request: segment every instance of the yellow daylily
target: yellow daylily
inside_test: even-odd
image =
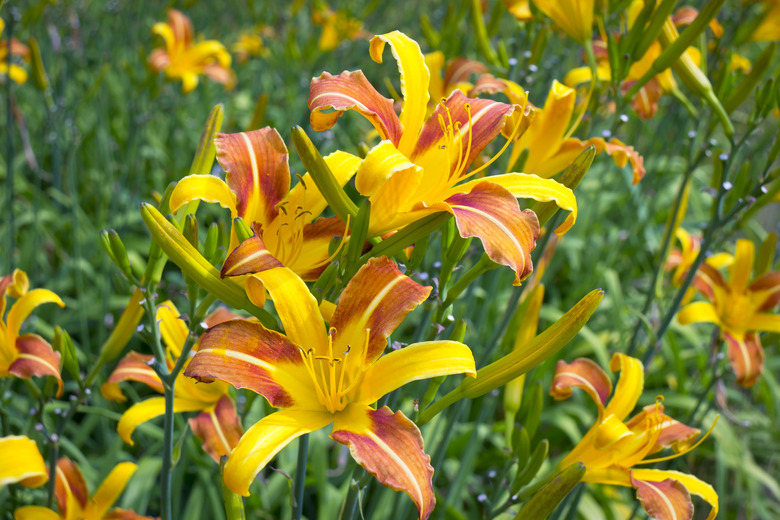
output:
[[[553,20],[555,24],[581,45],[591,39],[594,10],[594,0],[533,0],[534,5],[547,16]]]
[[[694,509],[689,494],[700,496],[712,506],[707,520],[714,519],[718,511],[718,496],[712,487],[694,476],[675,471],[637,468],[637,466],[680,456],[694,449],[703,439],[693,444],[700,431],[687,426],[666,415],[660,399],[655,404],[647,406],[631,419],[625,420],[636,406],[644,385],[644,367],[638,359],[618,353],[612,357],[610,368],[613,372],[620,371],[620,376],[612,398],[612,383],[606,373],[596,363],[581,357],[570,364],[563,361],[558,362],[550,394],[557,400],[565,399],[571,396],[573,387],[580,388],[590,396],[598,407],[598,419],[573,450],[560,461],[559,469],[581,461],[587,469],[582,481],[637,488],[637,497],[649,515],[660,520],[691,520]],[[652,459],[648,456],[670,446],[677,453],[671,456]]]
[[[533,16],[530,9],[530,0],[503,0],[504,5],[508,12],[514,16],[519,22],[526,22],[532,20]]]
[[[324,2],[317,2],[313,3],[311,19],[314,25],[322,27],[322,32],[318,45],[320,52],[327,52],[336,49],[342,41],[356,39],[365,37],[361,20],[353,18],[346,12],[342,10],[335,12]]]
[[[234,52],[239,63],[244,63],[251,57],[264,57],[268,56],[270,51],[268,49],[264,44],[263,39],[260,33],[260,29],[253,32],[241,35],[236,43],[233,44],[232,51]]]
[[[0,488],[9,484],[18,483],[27,487],[39,487],[48,481],[48,475],[43,458],[35,442],[25,436],[9,436],[0,438],[0,458],[3,462],[0,466]]]
[[[703,322],[714,323],[720,327],[721,335],[728,345],[728,358],[737,376],[738,383],[746,387],[753,386],[763,372],[764,354],[757,331],[780,332],[780,315],[771,312],[780,301],[780,271],[770,272],[751,280],[755,251],[753,241],[739,239],[734,257],[729,269],[730,274],[728,283],[716,268],[706,263],[700,266],[692,283],[710,302],[693,302],[680,310],[677,319],[680,324]]]
[[[15,520],[137,520],[150,518],[131,511],[112,507],[124,490],[128,482],[137,468],[137,465],[129,462],[123,462],[114,467],[95,493],[90,497],[85,481],[77,465],[68,458],[63,457],[57,461],[55,488],[55,492],[59,513],[43,506],[27,506],[16,509],[14,516]]]
[[[11,56],[16,56],[20,57],[25,61],[29,61],[30,57],[29,48],[13,37],[10,42],[4,40],[0,41],[0,75],[7,75],[15,82],[19,84],[25,83],[28,78],[28,74],[25,69],[13,63],[9,63],[9,51]],[[3,31],[6,23],[0,18],[0,35]]]
[[[539,232],[538,220],[532,211],[519,209],[517,198],[531,198],[542,201],[553,201],[571,213],[557,231],[562,235],[576,220],[576,200],[570,189],[554,181],[527,174],[513,173],[460,183],[487,168],[496,158],[469,172],[469,167],[487,145],[503,131],[511,135],[505,147],[528,127],[530,109],[480,98],[469,98],[456,89],[428,116],[430,74],[417,42],[397,31],[373,37],[370,46],[370,56],[381,64],[384,47],[389,43],[401,73],[401,89],[404,99],[400,115],[395,114],[393,101],[382,96],[368,81],[362,71],[344,72],[335,77],[327,72],[312,80],[309,99],[310,119],[313,128],[318,131],[330,129],[345,110],[356,110],[370,121],[382,140],[368,153],[356,175],[355,187],[372,202],[369,235],[378,236],[395,231],[433,213],[446,212],[453,214],[461,237],[479,237],[492,261],[512,267],[516,274],[514,284],[519,284],[532,270],[530,255]]]
[[[384,355],[388,337],[408,313],[428,298],[431,288],[421,286],[402,274],[389,258],[373,258],[357,272],[343,291],[327,329],[316,300],[303,281],[289,269],[280,267],[264,271],[258,275],[270,293],[287,335],[266,329],[257,322],[235,320],[219,325],[206,332],[185,375],[206,380],[222,379],[239,388],[247,388],[264,396],[272,406],[283,409],[261,419],[246,432],[230,455],[224,470],[225,485],[237,494],[247,495],[253,479],[283,447],[299,436],[334,424],[331,438],[348,446],[356,461],[385,485],[406,492],[418,506],[420,519],[426,519],[435,505],[430,458],[423,450],[423,441],[418,427],[401,412],[394,413],[387,407],[376,409],[372,407],[382,396],[412,381],[460,373],[474,376],[476,372],[472,353],[466,345],[453,341],[436,341],[417,343]]]
[[[49,376],[56,377],[59,387],[58,396],[62,394],[63,384],[60,373],[60,353],[54,351],[49,343],[37,334],[19,334],[23,323],[35,307],[47,303],[54,303],[64,308],[62,300],[54,293],[45,289],[29,290],[29,280],[25,272],[16,269],[13,273],[0,278],[0,378],[14,376],[23,378]],[[5,318],[6,302],[7,295],[16,299]]]
[[[197,416],[188,420],[194,435],[202,441],[204,450],[217,462],[222,455],[227,455],[235,445],[243,432],[234,404],[228,393],[228,385],[222,382],[211,385],[199,385],[181,373],[174,384],[173,412],[201,412]],[[150,364],[154,362],[154,356],[131,352],[120,361],[100,391],[106,399],[116,401],[127,401],[118,383],[129,380],[143,383],[159,393],[164,393],[162,382]],[[180,356],[188,335],[188,329],[173,303],[169,301],[158,306],[156,316],[168,358],[169,369],[173,367]],[[121,417],[117,429],[120,436],[127,443],[133,445],[132,434],[138,425],[166,413],[164,397],[152,397],[130,407]],[[237,317],[223,308],[206,317],[205,324],[210,327]]]
[[[190,92],[198,85],[198,76],[202,74],[219,83],[223,84],[230,90],[236,82],[235,74],[230,67],[232,59],[223,44],[215,40],[210,40],[194,43],[193,38],[193,29],[189,18],[178,10],[172,9],[168,11],[168,23],[158,22],[152,28],[152,33],[161,36],[165,44],[165,48],[156,49],[149,55],[148,62],[154,71],[164,71],[169,79],[182,80],[182,89],[185,94]]]

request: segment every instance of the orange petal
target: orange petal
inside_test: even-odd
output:
[[[237,415],[235,406],[231,398],[227,396],[223,396],[213,410],[202,412],[194,418],[189,419],[189,423],[194,435],[203,442],[203,448],[217,463],[222,455],[228,455],[238,442],[243,433],[240,421]]]
[[[370,259],[349,282],[340,297],[330,325],[336,332],[336,337],[339,344],[334,346],[334,351],[343,352],[349,350],[353,355],[346,356],[347,366],[364,368],[373,363],[383,352],[387,344],[387,338],[401,322],[407,314],[425,300],[432,288],[421,286],[400,272],[394,262],[386,257]]]
[[[248,388],[266,397],[272,406],[279,408],[291,407],[298,404],[318,401],[298,348],[282,334],[266,329],[258,323],[245,320],[232,320],[208,329],[200,340],[198,351],[185,370],[184,376],[206,379],[219,379],[227,382],[237,388]]]
[[[330,262],[331,257],[329,251],[331,241],[337,237],[343,237],[347,230],[343,221],[338,217],[319,218],[312,223],[305,225],[303,229],[303,240],[298,258],[289,266],[303,281],[316,281]]]
[[[217,134],[215,141],[217,153],[217,160],[226,172],[226,182],[237,197],[237,213],[250,223],[258,222],[265,226],[278,214],[277,205],[288,192],[290,185],[290,174],[288,164],[288,151],[281,137],[275,129],[268,127],[262,129],[234,134]]]
[[[63,383],[60,373],[60,353],[54,351],[49,343],[36,334],[26,334],[17,338],[16,343],[18,354],[15,360],[9,367],[9,372],[21,378],[51,376],[56,378],[59,386],[57,396],[63,395]]]
[[[57,463],[55,489],[55,496],[61,513],[64,518],[79,517],[78,512],[86,507],[89,498],[89,494],[85,479],[77,465],[67,457],[61,457]],[[71,515],[67,514],[71,510]]]
[[[241,243],[233,250],[225,260],[221,272],[221,277],[236,276],[259,272],[276,267],[281,267],[282,263],[274,257],[272,253],[268,250],[262,239],[262,228],[256,224],[254,227],[254,235]]]
[[[193,30],[191,22],[189,18],[181,12],[175,9],[171,9],[168,11],[167,24],[171,27],[175,39],[177,43],[183,46],[187,46],[191,45],[193,38]]]
[[[653,417],[660,417],[661,422],[655,427],[659,430],[657,439],[655,445],[649,452],[654,453],[666,447],[671,447],[678,453],[688,446],[690,446],[700,433],[699,429],[690,427],[682,423],[663,413],[664,409],[663,405],[659,402],[644,407],[642,411],[633,416],[630,420],[625,423],[627,428],[635,432],[640,432],[647,429],[648,418]]]
[[[393,101],[381,95],[366,78],[361,70],[350,72],[344,72],[335,77],[327,72],[311,81],[308,105],[311,111],[310,120],[312,127],[315,131],[322,131],[331,128],[339,117],[347,110],[356,110],[369,120],[377,131],[382,139],[389,139],[397,146],[400,141],[403,130],[401,123],[393,109]],[[333,112],[322,112],[332,108]]]
[[[727,286],[725,281],[719,271],[707,263],[702,263],[697,271],[693,281],[693,286],[710,300],[715,299],[715,292],[719,290],[726,290]]]
[[[693,506],[690,495],[686,487],[679,482],[670,478],[659,482],[637,480],[632,477],[632,483],[637,490],[637,497],[650,517],[660,520],[691,520],[693,513]]]
[[[756,279],[749,285],[748,289],[752,294],[754,301],[759,301],[759,298],[763,300],[757,309],[757,312],[764,312],[774,308],[780,301],[780,271],[774,271],[766,274]]]
[[[145,384],[157,392],[162,394],[164,391],[162,383],[154,370],[150,365],[154,360],[154,356],[141,354],[131,351],[122,359],[107,380],[108,384],[116,384],[127,380],[136,381]],[[117,400],[126,400],[123,396]],[[112,391],[116,390],[109,386]],[[118,396],[122,395],[120,390]]]
[[[728,355],[729,361],[734,370],[737,377],[737,383],[746,388],[752,387],[762,375],[764,368],[764,361],[765,355],[757,333],[753,332],[749,332],[744,334],[732,334],[727,331],[723,331],[723,338],[727,341],[728,349]]]
[[[394,413],[386,406],[376,410],[354,403],[337,415],[331,438],[348,446],[353,457],[364,469],[376,477],[379,482],[395,490],[406,492],[418,507],[420,520],[426,520],[436,504],[432,483],[433,468],[430,464],[430,458],[424,451],[423,439],[417,426],[401,412]]]
[[[444,85],[455,85],[459,83],[470,82],[473,75],[480,76],[488,71],[487,67],[481,62],[461,57],[450,60],[445,70],[444,79]]]
[[[612,383],[608,376],[599,365],[587,358],[579,358],[570,364],[560,359],[557,364],[550,394],[556,400],[566,399],[572,395],[572,387],[578,387],[585,391],[599,407],[603,408],[612,392]]]
[[[459,233],[464,238],[478,236],[490,259],[497,263],[511,267],[516,273],[513,285],[519,285],[533,270],[530,255],[540,231],[538,220],[535,214],[529,210],[520,211],[517,199],[505,188],[492,182],[486,181],[475,185],[469,193],[457,193],[448,198],[446,202],[455,217]]]

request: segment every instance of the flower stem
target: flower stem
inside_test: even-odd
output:
[[[12,89],[13,81],[10,77],[11,63],[11,54],[10,50],[14,27],[14,23],[19,14],[15,7],[11,7],[7,25],[7,34],[8,50],[6,58],[9,74],[6,79],[6,173],[7,195],[8,233],[8,252],[7,256],[8,262],[7,268],[4,272],[11,273],[14,266],[15,232],[15,221],[14,217],[13,204],[15,196],[13,168],[13,127],[12,104]]]
[[[294,481],[294,495],[295,501],[292,516],[293,520],[301,520],[303,509],[303,499],[305,487],[306,470],[308,454],[309,434],[304,434],[299,438],[298,451],[298,456],[296,470]]]
[[[165,396],[164,394],[165,404],[162,462],[161,477],[161,514],[162,520],[171,520],[173,517],[172,513],[171,486],[173,465],[172,461],[173,445],[173,437],[174,419],[173,414],[174,392],[173,384],[169,384],[164,381]]]

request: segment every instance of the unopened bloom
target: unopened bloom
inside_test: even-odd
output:
[[[29,48],[25,45],[14,38],[10,41],[4,40],[0,41],[0,75],[7,75],[15,82],[19,84],[25,83],[28,77],[28,73],[25,69],[14,63],[9,63],[9,55],[21,57],[25,61],[29,61],[30,57]],[[6,23],[0,18],[0,34],[2,33]]]
[[[700,432],[667,416],[660,401],[648,406],[629,420],[627,416],[636,406],[644,386],[644,367],[638,359],[618,353],[612,357],[610,368],[613,372],[620,371],[620,376],[612,398],[612,384],[608,376],[596,363],[582,357],[569,364],[563,361],[558,362],[550,394],[558,401],[572,396],[572,387],[580,388],[590,396],[598,407],[598,419],[573,450],[561,460],[558,467],[563,468],[580,461],[587,467],[583,482],[617,485],[637,488],[637,498],[649,515],[660,520],[691,520],[694,509],[689,494],[698,495],[712,506],[707,520],[715,519],[718,509],[718,496],[710,485],[691,475],[669,470],[644,469],[637,466],[680,456],[694,449],[693,442]],[[670,446],[677,454],[671,456],[651,459],[648,456]]]
[[[228,89],[232,88],[236,81],[234,73],[230,67],[232,59],[223,44],[215,40],[210,40],[194,43],[193,38],[193,29],[189,18],[178,10],[172,9],[168,11],[168,23],[158,22],[152,28],[152,33],[163,37],[165,48],[155,50],[150,54],[148,61],[151,67],[156,71],[164,70],[166,75],[170,79],[180,79],[182,83],[182,89],[184,93],[189,93],[198,85],[198,76],[204,74],[214,81],[224,84]]]
[[[54,293],[45,289],[29,290],[29,279],[23,271],[16,269],[13,273],[0,278],[0,378],[14,376],[23,378],[49,376],[55,377],[59,385],[58,395],[62,395],[63,385],[60,373],[60,353],[54,351],[49,343],[37,334],[20,334],[21,327],[34,308],[45,303],[55,303],[61,307],[65,307],[63,301]],[[16,299],[4,320],[7,295]]]
[[[371,408],[381,397],[411,381],[460,373],[472,376],[476,373],[472,353],[466,345],[451,340],[417,343],[384,355],[388,337],[410,311],[426,299],[432,288],[421,286],[402,274],[390,259],[383,257],[369,260],[348,283],[326,328],[316,300],[302,280],[287,268],[279,267],[258,273],[271,296],[287,335],[266,329],[259,323],[242,320],[230,321],[209,329],[201,339],[198,351],[184,374],[206,380],[221,379],[238,388],[247,388],[264,396],[274,407],[283,409],[263,418],[246,432],[230,455],[224,470],[225,484],[235,492],[247,496],[253,479],[283,447],[299,436],[334,424],[331,438],[348,446],[356,461],[385,485],[406,492],[416,504],[422,519],[427,518],[435,505],[430,458],[423,450],[423,441],[418,427],[401,412],[394,413],[387,407]]]
[[[94,494],[90,497],[84,478],[76,464],[68,458],[62,457],[57,463],[56,471],[55,492],[59,513],[43,506],[26,506],[17,509],[14,514],[15,520],[126,520],[149,519],[130,510],[112,508],[136,470],[138,465],[128,462],[123,462],[115,466]]]
[[[25,436],[9,436],[0,438],[0,459],[2,463],[0,467],[0,488],[9,484],[18,483],[27,487],[39,487],[48,481],[48,475],[43,458],[35,442]]]
[[[709,322],[720,326],[722,338],[727,342],[729,360],[736,373],[738,383],[746,387],[752,386],[762,374],[764,365],[764,353],[757,331],[780,332],[780,315],[771,312],[780,301],[780,271],[769,272],[751,280],[755,253],[755,246],[750,240],[737,240],[735,257],[729,268],[730,273],[728,283],[716,268],[705,263],[700,266],[694,279],[694,286],[710,301],[691,303],[680,310],[677,317],[679,323]]]

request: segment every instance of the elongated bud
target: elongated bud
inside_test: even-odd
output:
[[[778,238],[775,233],[768,233],[757,254],[753,273],[754,279],[767,273],[771,270],[774,263],[775,249]]]
[[[206,239],[204,245],[204,257],[212,264],[216,263],[215,257],[217,256],[219,241],[219,228],[216,223],[212,222],[208,229]]]
[[[512,495],[518,494],[522,487],[529,483],[536,475],[547,457],[549,450],[549,441],[545,438],[536,446],[525,467],[518,466],[518,471],[515,479],[512,485],[511,491]]]
[[[198,236],[198,225],[196,216],[193,214],[189,214],[185,217],[183,229],[183,233],[185,237],[192,246],[197,249],[199,245]]]
[[[131,269],[129,259],[124,245],[121,239],[115,230],[110,230],[106,233],[109,246],[112,254],[110,255],[115,264],[126,278],[131,281],[135,279]],[[101,236],[101,243],[105,242],[103,236]]]
[[[242,217],[235,217],[233,228],[235,232],[239,242],[240,244],[255,235],[250,227]]]
[[[758,59],[756,59],[751,68],[750,72],[731,93],[726,99],[723,104],[724,108],[729,114],[746,101],[764,76],[764,74],[772,62],[777,47],[776,43],[772,42],[764,49]]]
[[[749,120],[751,122],[757,119],[761,119],[766,118],[774,107],[774,92],[775,82],[774,78],[768,78],[756,93],[755,98],[755,108]]]
[[[514,520],[531,519],[545,520],[561,503],[565,498],[583,478],[587,469],[580,461],[565,468],[544,485],[525,503]]]
[[[35,38],[30,38],[28,45],[30,52],[33,81],[38,89],[45,92],[49,87],[49,81],[43,63],[39,46]]]
[[[364,243],[367,241],[371,212],[371,203],[367,198],[360,207],[355,219],[350,222],[350,237],[347,247],[346,264],[344,267],[345,278],[350,279],[362,265],[361,258]],[[342,246],[340,241],[337,247]]]
[[[84,384],[80,374],[76,349],[71,338],[67,332],[60,327],[56,326],[52,344],[53,349],[61,354],[61,364],[63,369],[83,388]]]
[[[664,25],[675,8],[677,0],[662,0],[655,10],[654,10],[647,25],[643,22],[648,18],[637,18],[631,30],[636,30],[642,34],[638,43],[631,51],[631,58],[632,62],[639,61],[645,54],[653,43],[657,40]],[[650,5],[650,2],[645,3]]]
[[[484,23],[482,15],[482,5],[480,0],[471,0],[471,17],[472,25],[477,42],[477,46],[480,52],[489,64],[497,66],[501,65],[495,50],[489,40],[487,30]]]
[[[109,238],[109,234],[108,230],[102,230],[99,235],[101,244],[104,250],[114,264],[117,264],[117,261],[114,255]]]

